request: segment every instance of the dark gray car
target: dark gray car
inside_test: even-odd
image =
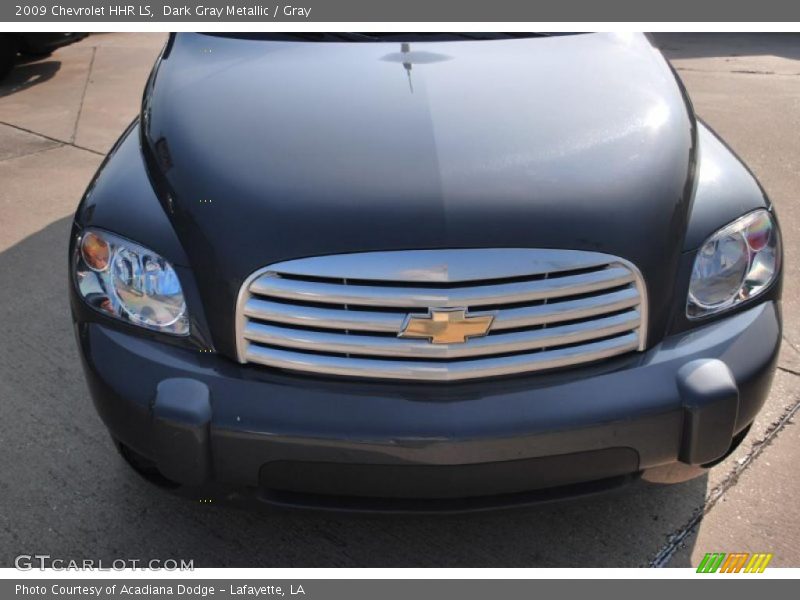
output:
[[[73,318],[94,402],[123,455],[142,473],[162,483],[189,487],[234,484],[274,504],[358,509],[461,510],[520,504],[606,489],[635,480],[674,481],[701,473],[742,441],[768,393],[780,343],[781,244],[773,208],[751,173],[695,115],[679,79],[645,35],[335,34],[217,36],[177,33],[170,38],[146,86],[140,118],[125,132],[92,183],[76,213],[70,248]]]

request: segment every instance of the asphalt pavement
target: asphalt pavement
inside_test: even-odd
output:
[[[0,566],[11,566],[16,555],[40,553],[68,559],[165,558],[192,559],[197,567],[352,567],[451,566],[456,567],[695,566],[706,552],[774,552],[773,566],[800,566],[800,478],[796,477],[800,448],[796,411],[800,410],[800,196],[800,34],[665,34],[655,36],[688,88],[697,112],[752,168],[777,207],[784,235],[786,273],[784,291],[785,339],[772,393],[749,436],[736,453],[699,479],[669,487],[637,486],[615,494],[516,511],[454,516],[371,516],[250,510],[193,502],[154,488],[135,475],[114,452],[108,436],[89,399],[71,329],[67,299],[66,250],[70,219],[85,187],[117,136],[136,115],[146,76],[166,36],[161,34],[97,34],[43,59],[20,65],[0,89]]]

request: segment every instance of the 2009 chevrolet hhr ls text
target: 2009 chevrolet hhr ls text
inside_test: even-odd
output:
[[[527,503],[608,489],[630,481],[673,482],[704,471],[740,444],[768,395],[781,337],[781,242],[772,206],[750,171],[696,116],[679,80],[647,36],[508,34],[360,34],[206,35],[171,35],[147,83],[139,116],[111,151],[76,211],[69,252],[71,303],[77,337],[94,404],[125,459],[144,476],[190,490],[229,485],[276,505],[367,510],[468,510]]]

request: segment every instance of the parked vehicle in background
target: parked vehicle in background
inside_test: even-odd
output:
[[[48,55],[58,48],[74,43],[88,36],[88,33],[52,33],[48,32],[26,33],[7,32],[0,34],[0,81],[7,76],[17,61],[19,56],[40,58]]]

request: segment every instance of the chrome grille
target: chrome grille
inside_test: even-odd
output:
[[[428,381],[449,381],[506,375],[584,364],[645,348],[647,305],[644,281],[635,266],[619,258],[599,253],[565,250],[504,249],[467,249],[381,252],[316,257],[278,263],[257,271],[242,285],[237,306],[237,348],[239,361],[304,372],[355,377]],[[464,343],[435,344],[428,340],[399,338],[408,318],[433,309],[466,309],[470,315],[492,314],[494,318],[486,336],[470,338]]]

